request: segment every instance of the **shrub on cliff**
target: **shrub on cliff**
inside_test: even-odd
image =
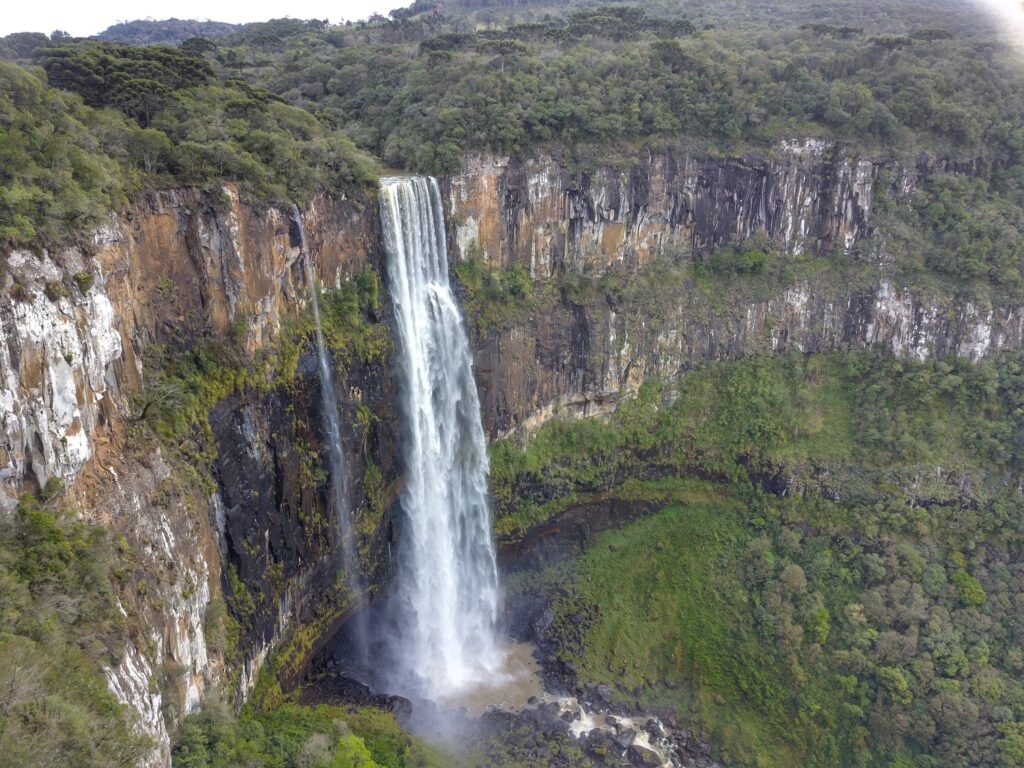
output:
[[[760,273],[770,257],[766,251],[767,244],[756,241],[749,241],[735,246],[724,246],[715,250],[710,257],[709,266],[713,272],[729,274],[752,273]]]
[[[135,767],[149,744],[137,731],[133,713],[116,701],[98,667],[114,663],[125,641],[125,621],[115,605],[114,547],[106,530],[78,522],[54,501],[44,505],[26,495],[12,515],[0,520],[0,753],[3,764],[28,768],[65,764],[86,768]]]
[[[214,185],[226,180],[238,182],[248,203],[277,204],[308,201],[315,193],[359,194],[377,182],[377,163],[334,126],[265,92],[239,82],[215,82],[207,63],[173,49],[77,44],[47,48],[41,60],[60,91],[45,82],[40,71],[0,61],[0,244],[58,246],[70,240],[87,238],[91,230],[141,186]]]

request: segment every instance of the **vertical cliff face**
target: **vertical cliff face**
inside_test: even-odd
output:
[[[233,686],[244,696],[268,650],[297,619],[314,610],[314,591],[333,576],[332,539],[310,533],[325,505],[326,488],[314,483],[298,491],[286,483],[301,474],[298,461],[285,450],[274,454],[275,442],[316,446],[316,398],[299,373],[300,414],[293,422],[306,431],[297,438],[294,429],[271,433],[295,408],[274,390],[220,403],[211,417],[218,457],[216,467],[192,467],[134,426],[144,406],[148,356],[156,349],[185,350],[202,337],[240,345],[251,358],[278,341],[285,315],[302,310],[309,291],[284,211],[257,211],[240,203],[234,188],[226,187],[215,194],[186,190],[149,193],[115,216],[84,246],[40,255],[17,251],[6,255],[5,289],[0,300],[0,508],[8,514],[22,492],[67,487],[63,500],[87,520],[103,523],[124,536],[133,553],[137,591],[118,598],[140,632],[127,639],[118,664],[106,670],[112,692],[139,712],[142,726],[157,743],[150,764],[169,763],[168,725],[199,706],[210,685]],[[305,213],[320,281],[337,286],[365,265],[376,242],[375,221],[353,203],[320,198]],[[228,669],[224,639],[209,637],[211,600],[220,600],[224,564],[240,572],[246,589],[273,591],[238,649],[230,649],[235,669]],[[386,399],[387,373],[360,371],[345,383],[351,421],[366,390],[372,408],[387,410],[372,398]]]
[[[86,265],[77,253],[68,254],[61,264],[49,257],[37,258],[30,253],[17,251],[7,255],[7,271],[19,275],[19,285],[12,285],[0,310],[0,357],[3,443],[0,447],[0,478],[5,492],[0,496],[0,508],[10,512],[23,482],[41,489],[50,478],[73,478],[92,455],[91,437],[102,425],[118,401],[117,382],[107,377],[108,366],[122,354],[121,338],[114,328],[114,309],[100,288],[81,279],[83,290],[71,279],[70,287],[63,285],[66,274],[85,274]]]
[[[64,503],[123,535],[133,553],[135,592],[119,596],[137,631],[107,673],[112,691],[136,709],[157,744],[150,763],[165,766],[169,759],[168,727],[199,705],[213,685],[245,697],[269,653],[297,635],[301,641],[279,672],[294,681],[305,659],[342,619],[352,596],[339,581],[339,545],[330,519],[316,370],[311,348],[301,352],[293,381],[268,381],[233,392],[211,408],[208,432],[194,435],[208,450],[201,462],[187,461],[190,440],[158,440],[139,426],[155,351],[182,352],[203,338],[235,347],[251,362],[289,339],[286,318],[302,313],[310,290],[286,211],[251,209],[228,186],[215,193],[181,190],[143,194],[80,247],[48,254],[7,253],[0,317],[0,514],[8,514],[22,492],[65,486]],[[886,238],[873,211],[879,183],[899,205],[930,167],[858,157],[821,141],[782,144],[767,158],[708,159],[665,151],[628,166],[574,173],[550,156],[515,159],[478,155],[468,158],[465,172],[443,181],[453,259],[474,259],[495,270],[526,266],[534,282],[535,304],[475,339],[475,368],[485,426],[492,437],[534,427],[561,410],[588,416],[609,410],[651,376],[668,380],[702,361],[793,349],[809,352],[877,345],[896,355],[918,358],[956,354],[973,360],[1024,344],[1024,309],[939,294],[919,295],[901,285],[887,269]],[[387,583],[394,495],[401,484],[391,352],[368,359],[339,349],[345,365],[336,380],[361,560],[375,587]],[[320,283],[338,287],[371,264],[383,276],[377,207],[318,197],[304,213],[309,247]],[[837,252],[855,266],[839,279],[827,269],[807,269],[786,280],[744,276],[708,281],[679,268],[754,237],[796,264],[824,264]],[[217,614],[224,595],[245,629],[237,648],[227,647]],[[390,320],[386,305],[376,312],[378,323]]]
[[[543,301],[524,319],[489,330],[477,343],[476,368],[487,426],[493,437],[535,427],[558,411],[594,416],[610,408],[651,376],[669,380],[699,361],[794,349],[809,352],[878,346],[896,355],[919,359],[953,354],[974,360],[1024,342],[1024,312],[1018,306],[994,306],[955,296],[914,294],[889,274],[885,232],[876,227],[872,208],[881,182],[894,205],[906,204],[921,178],[937,165],[923,156],[910,167],[896,160],[859,157],[829,142],[812,140],[780,144],[769,156],[711,160],[674,152],[651,154],[631,166],[573,173],[550,155],[521,159],[481,155],[469,159],[465,172],[450,179],[448,191],[456,258],[480,260],[493,270],[527,266],[539,292],[552,285],[557,298]],[[718,248],[755,240],[783,260],[804,264],[842,257],[851,266],[843,276],[807,268],[789,280],[680,280],[676,266],[706,262]],[[606,288],[579,292],[579,280]]]
[[[873,191],[882,163],[851,155],[838,146],[818,139],[780,144],[772,158],[703,159],[676,152],[652,153],[628,168],[601,168],[585,173],[571,172],[553,157],[544,155],[524,159],[485,155],[470,156],[464,172],[451,178],[449,195],[454,240],[460,259],[479,255],[492,267],[527,264],[533,277],[547,280],[565,271],[603,270],[619,262],[634,270],[663,255],[703,254],[718,246],[765,234],[785,251],[796,254],[851,248],[869,233]],[[897,182],[907,194],[914,182],[901,171]]]
[[[677,285],[671,303],[662,303],[658,314],[646,314],[644,304],[618,305],[604,295],[585,303],[561,302],[542,307],[524,323],[491,332],[477,343],[476,369],[486,421],[493,438],[520,429],[532,430],[558,412],[587,416],[605,413],[649,378],[670,381],[698,362],[793,350],[809,353],[875,347],[894,355],[920,360],[951,355],[977,361],[1002,349],[1018,349],[1024,342],[1024,307],[991,307],[972,301],[940,296],[918,296],[885,280],[847,290],[827,280],[810,280],[781,290],[771,298],[725,304],[712,292],[693,285]]]
[[[250,615],[239,615],[245,630],[239,646],[243,658],[239,687],[242,694],[251,689],[266,657],[299,626],[315,627],[301,653],[291,655],[276,672],[287,685],[299,682],[310,654],[332,634],[331,627],[341,621],[359,598],[345,581],[344,543],[332,510],[328,450],[322,435],[322,406],[315,360],[310,354],[300,359],[298,378],[288,387],[231,396],[217,404],[209,416],[217,448],[213,471],[218,487],[214,518],[223,561],[232,569],[232,605],[251,601]],[[354,536],[361,567],[374,591],[389,577],[391,536],[389,488],[396,485],[399,472],[394,384],[386,363],[350,363],[335,376],[342,431],[342,459],[349,481],[349,500],[356,525]]]

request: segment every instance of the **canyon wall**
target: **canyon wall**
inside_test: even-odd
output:
[[[764,233],[783,249],[794,254],[851,248],[869,234],[874,186],[881,168],[887,165],[896,173],[892,181],[904,196],[912,191],[917,174],[892,161],[877,161],[848,154],[838,145],[814,139],[780,144],[769,158],[752,156],[730,159],[701,159],[680,151],[649,153],[627,166],[573,172],[550,154],[518,159],[487,154],[469,156],[464,171],[450,179],[449,199],[454,248],[461,259],[478,255],[494,268],[526,263],[536,279],[548,279],[567,271],[600,271],[620,262],[633,271],[661,256],[700,253]]]
[[[5,289],[0,304],[0,508],[10,514],[22,492],[67,488],[60,503],[124,536],[134,555],[134,592],[119,596],[135,630],[107,675],[115,695],[141,712],[142,727],[158,744],[150,764],[169,764],[168,724],[198,707],[211,685],[221,685],[229,696],[247,694],[266,655],[295,622],[317,608],[312,598],[339,570],[330,532],[323,532],[328,490],[326,480],[296,486],[304,456],[294,445],[317,446],[320,412],[315,370],[308,355],[300,358],[294,403],[273,385],[220,402],[211,417],[212,438],[198,433],[182,443],[214,443],[216,457],[210,466],[190,466],[193,445],[175,445],[138,428],[148,397],[145,389],[164,355],[177,355],[203,341],[237,346],[248,361],[277,344],[286,316],[303,308],[310,292],[286,211],[254,209],[241,203],[233,187],[209,193],[185,190],[144,193],[82,245],[54,253],[12,252],[6,255]],[[305,213],[318,279],[327,286],[339,285],[368,263],[377,248],[376,218],[354,202],[317,198]],[[222,600],[225,563],[255,597],[257,613],[235,649],[210,638],[211,601]],[[347,424],[365,393],[371,407],[386,412],[388,373],[378,370],[344,381]],[[361,442],[372,438],[351,429]]]
[[[896,355],[917,359],[955,355],[977,360],[1005,348],[1018,348],[1024,341],[1024,308],[937,293],[921,294],[901,286],[893,275],[884,230],[875,232],[873,202],[883,192],[897,205],[906,205],[922,178],[935,170],[977,172],[920,156],[911,163],[859,156],[819,139],[781,144],[767,157],[710,160],[670,151],[650,154],[629,166],[572,172],[550,155],[522,159],[478,154],[447,184],[454,258],[480,260],[491,269],[528,268],[538,294],[547,293],[528,314],[488,330],[477,343],[476,368],[487,426],[493,438],[536,427],[556,412],[595,415],[607,410],[651,376],[669,380],[697,363],[771,351],[819,352],[876,346]],[[786,281],[740,275],[730,280],[681,280],[676,266],[706,260],[717,248],[753,240],[802,268]],[[844,270],[814,269],[838,259],[845,260]]]
[[[134,554],[134,592],[121,598],[136,630],[106,675],[117,697],[135,707],[158,745],[150,764],[168,765],[168,730],[218,685],[239,700],[248,694],[270,652],[309,627],[283,675],[298,679],[303,660],[341,621],[352,597],[344,592],[319,432],[321,415],[312,349],[305,348],[292,382],[261,381],[227,391],[191,437],[157,437],[140,425],[161,360],[211,341],[232,348],[248,363],[278,348],[291,318],[304,311],[310,289],[286,210],[254,210],[227,186],[219,191],[174,190],[142,194],[81,246],[50,253],[8,252],[0,310],[0,510],[8,515],[23,491],[63,490],[62,503],[123,535]],[[788,348],[811,351],[878,345],[897,355],[919,358],[952,354],[975,359],[1024,344],[1024,311],[940,294],[918,295],[888,275],[884,233],[874,233],[873,202],[881,179],[897,201],[906,199],[932,164],[856,157],[833,145],[810,141],[781,145],[768,158],[702,159],[665,151],[624,166],[579,173],[548,156],[518,159],[469,156],[464,172],[444,181],[453,259],[479,259],[491,269],[528,268],[538,297],[529,310],[477,336],[473,353],[485,424],[492,437],[532,429],[560,411],[587,416],[606,412],[651,376],[669,379],[700,362]],[[361,561],[375,587],[388,580],[395,490],[401,483],[392,358],[362,361],[335,349],[342,372],[337,381]],[[319,197],[303,213],[318,280],[336,288],[369,264],[383,277],[377,204]],[[801,263],[845,253],[856,267],[845,280],[811,270],[785,283],[745,275],[728,284],[681,279],[673,267],[757,236]],[[218,609],[225,603],[244,629],[236,647],[226,643]],[[391,323],[386,302],[375,321]]]

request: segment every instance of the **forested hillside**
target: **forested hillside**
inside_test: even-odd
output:
[[[425,171],[450,171],[458,164],[458,151],[475,146],[511,153],[546,143],[571,146],[579,143],[690,138],[704,140],[712,150],[729,152],[795,135],[825,135],[887,149],[929,147],[963,157],[1005,158],[1018,150],[1021,83],[1008,75],[1014,65],[1006,50],[968,32],[986,29],[975,14],[968,18],[939,2],[927,14],[921,6],[895,4],[871,14],[832,8],[818,20],[796,15],[787,23],[773,13],[771,25],[746,23],[743,9],[728,17],[719,6],[712,24],[682,14],[662,15],[648,6],[615,5],[571,10],[555,17],[537,12],[531,21],[482,24],[426,8],[419,14],[400,14],[390,23],[333,29],[325,33],[286,26],[248,30],[223,40],[212,56],[220,65],[298,104],[335,115],[359,143],[393,164]]]
[[[208,62],[181,49],[157,46],[143,48],[85,42],[36,48],[34,60],[42,69],[0,63],[0,109],[5,127],[0,174],[0,237],[13,244],[60,243],[84,235],[112,209],[124,204],[127,195],[145,187],[215,184],[220,180],[239,181],[248,200],[261,203],[309,200],[314,191],[328,189],[337,194],[360,192],[376,179],[376,162],[335,127],[265,91],[233,78],[217,76]]]
[[[1024,91],[1013,54],[992,42],[989,24],[957,3],[823,5],[810,21],[787,3],[774,8],[771,26],[750,6],[710,5],[704,21],[666,5],[544,8],[530,4],[524,16],[485,24],[458,4],[443,7],[422,2],[388,20],[326,29],[323,22],[285,20],[249,25],[218,39],[192,37],[176,49],[10,36],[7,57],[44,67],[50,86],[79,95],[92,111],[49,91],[29,72],[6,69],[5,109],[12,124],[51,123],[60,142],[38,146],[32,130],[18,129],[7,169],[13,182],[0,221],[8,237],[25,243],[37,231],[56,237],[100,215],[104,208],[140,186],[206,183],[218,178],[239,180],[253,201],[306,200],[314,189],[351,190],[373,178],[374,155],[387,166],[434,174],[455,171],[470,148],[515,154],[546,148],[584,169],[613,146],[620,161],[651,147],[686,145],[712,155],[770,151],[776,141],[796,136],[831,137],[874,152],[912,156],[924,150],[975,170],[971,179],[939,177],[919,196],[909,228],[927,233],[926,265],[961,280],[983,279],[1017,289],[1024,176]],[[64,168],[67,181],[41,178],[34,169],[53,162]],[[96,151],[78,165],[68,158],[83,147],[82,122]],[[46,115],[43,100],[68,100],[67,117]]]

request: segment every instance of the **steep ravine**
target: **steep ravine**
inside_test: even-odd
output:
[[[269,653],[290,637],[293,651],[279,671],[294,684],[309,653],[343,617],[347,598],[335,586],[338,547],[325,521],[327,483],[318,478],[319,400],[311,348],[300,358],[296,380],[236,391],[212,407],[208,463],[188,467],[186,445],[139,435],[153,352],[188,349],[199,337],[239,348],[250,361],[278,347],[288,320],[304,308],[309,292],[286,211],[251,209],[230,186],[215,194],[180,189],[141,195],[82,246],[44,255],[9,252],[0,312],[0,398],[4,402],[0,454],[0,505],[9,512],[19,495],[60,477],[67,489],[63,499],[84,517],[122,533],[135,555],[136,594],[123,597],[145,631],[130,640],[119,665],[107,672],[113,691],[137,710],[157,745],[151,765],[169,762],[168,726],[199,706],[213,686],[227,684],[240,700],[250,692]],[[460,258],[475,257],[494,268],[525,264],[538,286],[554,285],[566,274],[594,275],[620,269],[628,278],[659,258],[682,258],[761,233],[789,254],[863,250],[868,279],[850,289],[810,278],[752,302],[705,306],[688,285],[660,296],[661,315],[645,317],[643,307],[617,307],[602,294],[559,294],[534,312],[479,336],[474,353],[485,426],[492,437],[538,425],[561,408],[586,416],[611,407],[649,376],[669,379],[697,361],[793,348],[814,351],[879,344],[895,354],[918,357],[953,354],[975,359],[1024,343],[1024,316],[1019,307],[986,307],[944,296],[916,296],[885,277],[884,237],[872,238],[872,201],[882,168],[899,195],[907,196],[928,166],[859,158],[814,141],[781,146],[771,159],[702,160],[667,153],[629,167],[576,174],[547,156],[525,160],[483,156],[468,157],[465,172],[443,182],[453,246]],[[392,368],[386,356],[370,364],[348,358],[338,387],[364,566],[375,586],[388,580],[393,495],[399,481]],[[340,285],[368,265],[383,275],[377,205],[320,197],[303,214],[318,278],[327,288]],[[253,602],[236,649],[208,633],[212,607],[235,582],[245,585]],[[391,318],[386,304],[377,311],[378,323]]]

